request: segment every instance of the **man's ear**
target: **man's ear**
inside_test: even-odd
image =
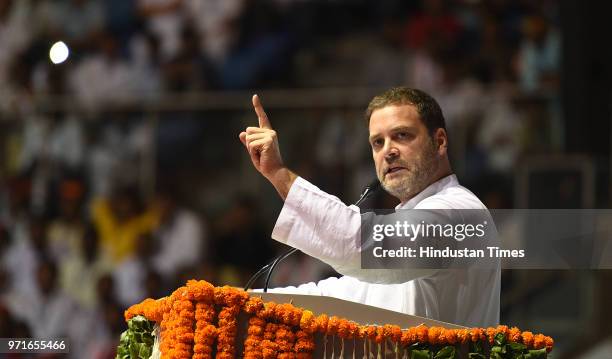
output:
[[[433,136],[433,142],[435,146],[436,150],[436,151],[439,155],[443,156],[447,155],[448,145],[448,139],[447,134],[445,129],[441,128],[437,128],[434,133]]]

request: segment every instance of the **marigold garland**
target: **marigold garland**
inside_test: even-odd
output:
[[[311,353],[311,356],[315,349],[315,343],[313,334],[308,332],[304,330],[298,330],[296,334],[297,339],[295,343],[295,352],[305,354]]]
[[[278,325],[273,323],[267,323],[265,328],[264,335],[264,340],[262,340],[262,354],[264,359],[276,358],[278,353],[278,344],[275,342],[276,332],[278,328]]]
[[[277,329],[276,334],[275,340],[278,345],[279,355],[285,353],[293,353],[294,349],[295,339],[295,335],[292,330],[291,326],[284,324],[279,324]]]
[[[127,321],[139,314],[159,324],[161,336],[160,350],[163,358],[182,358],[211,359],[216,341],[217,359],[229,359],[235,356],[235,343],[237,331],[237,316],[242,311],[249,315],[249,324],[244,344],[244,357],[250,359],[310,359],[315,349],[314,335],[318,333],[344,339],[358,339],[380,343],[387,341],[406,348],[414,344],[440,346],[474,343],[486,341],[492,344],[500,334],[508,341],[523,344],[529,349],[545,349],[550,353],[554,344],[553,338],[540,334],[534,334],[528,331],[521,332],[519,328],[501,325],[496,327],[482,328],[448,329],[440,327],[427,327],[423,325],[402,330],[396,325],[375,326],[371,325],[361,325],[343,318],[323,314],[316,316],[311,311],[296,307],[288,303],[281,304],[266,302],[239,289],[230,287],[216,287],[205,281],[189,280],[186,285],[175,290],[171,295],[157,300],[147,299],[128,308],[123,315]]]
[[[256,316],[254,316],[249,319],[249,324],[247,332],[247,336],[244,343],[244,359],[263,359],[262,342],[264,338],[264,333],[266,324],[265,320],[262,319]]]
[[[223,308],[219,313],[217,347],[217,352],[216,359],[227,359],[234,358],[235,352],[235,339],[237,331],[237,315],[241,308],[237,306],[229,306]]]
[[[194,340],[195,341],[194,348],[194,359],[200,359],[211,358],[212,354],[213,346],[217,336],[217,328],[212,324],[215,314],[214,306],[212,304],[202,301],[196,303],[196,310],[195,312],[196,324]]]

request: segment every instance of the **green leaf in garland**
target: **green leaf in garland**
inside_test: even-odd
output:
[[[149,359],[152,353],[152,347],[148,346],[143,344],[144,345],[141,345],[138,355],[138,358],[141,359]]]
[[[503,333],[499,333],[495,335],[494,339],[494,343],[499,346],[504,346],[506,343],[506,337]]]
[[[154,322],[148,320],[142,316],[136,316],[128,321],[128,330],[122,333],[120,339],[120,343],[117,349],[116,359],[148,359],[151,355],[154,342],[154,337],[152,333],[154,328]]]
[[[468,358],[471,359],[486,359],[485,355],[484,355],[480,353],[471,352],[468,354]]]
[[[528,350],[527,354],[524,355],[525,359],[546,359],[547,357],[547,353],[546,348],[541,348],[543,349],[533,350]]]
[[[457,357],[456,354],[456,348],[453,346],[445,346],[438,351],[434,357],[434,359],[454,359]]]
[[[414,349],[416,350],[411,350],[411,359],[431,359],[431,354],[430,350],[426,349]]]
[[[478,341],[470,344],[470,353],[472,353],[484,355],[484,351],[482,347],[482,343],[479,341]]]
[[[471,359],[486,359],[482,346],[482,343],[479,341],[475,342],[470,343],[470,350],[468,354],[468,358]]]
[[[491,353],[497,353],[501,355],[506,354],[507,352],[505,344],[504,346],[493,346],[491,349]]]
[[[516,353],[523,353],[526,351],[527,347],[523,344],[514,342],[511,342],[506,345],[510,348],[510,350],[511,352]]]

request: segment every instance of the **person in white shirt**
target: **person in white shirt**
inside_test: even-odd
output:
[[[500,265],[493,269],[476,268],[439,270],[435,269],[362,269],[360,260],[361,232],[361,215],[358,207],[345,205],[337,198],[322,191],[294,173],[283,164],[276,133],[272,128],[258,97],[253,95],[253,104],[259,120],[259,127],[249,127],[238,136],[248,151],[254,167],[271,182],[285,202],[272,234],[273,239],[298,249],[329,264],[345,276],[306,284],[297,287],[277,288],[276,292],[324,295],[467,326],[494,326],[499,322]],[[447,153],[448,141],[442,111],[435,100],[420,90],[398,87],[386,91],[371,101],[366,112],[369,128],[369,138],[378,179],[385,190],[402,202],[397,209],[487,209],[474,194],[460,185],[452,171]]]

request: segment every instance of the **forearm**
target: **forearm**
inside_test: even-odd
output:
[[[300,177],[294,183],[285,201],[272,235],[275,240],[296,248],[333,266],[358,261],[359,255],[360,214],[358,208],[353,206],[347,206],[337,198],[320,190],[315,186]]]

